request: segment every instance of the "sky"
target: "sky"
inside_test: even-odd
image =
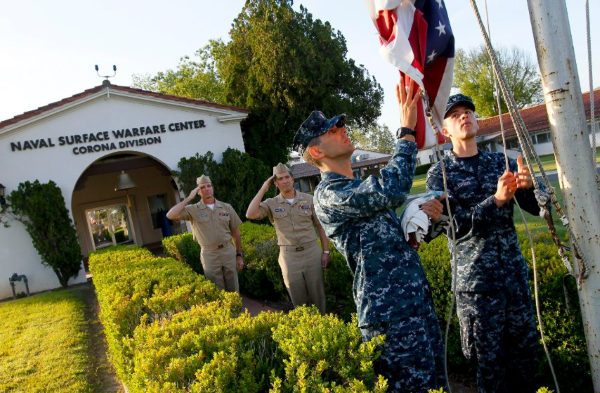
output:
[[[226,41],[233,20],[243,7],[244,0],[222,0],[218,2],[203,0],[140,1],[136,0],[91,2],[83,0],[0,0],[2,11],[0,17],[0,121],[65,98],[101,84],[102,80],[93,68],[97,63],[101,75],[113,75],[112,66],[117,65],[117,75],[109,80],[115,85],[131,86],[133,75],[153,75],[160,71],[176,68],[182,56],[191,56],[211,39],[221,38]],[[293,5],[297,10],[302,3],[315,18],[328,21],[346,37],[349,57],[365,67],[383,87],[385,96],[379,123],[388,125],[393,131],[399,124],[398,110],[394,91],[398,76],[397,70],[380,57],[376,33],[363,0],[296,0]],[[508,47],[517,46],[530,55],[533,62],[537,60],[526,1],[516,1],[488,0],[489,22],[493,44]],[[445,0],[458,48],[471,49],[483,43],[470,2],[466,0]],[[582,92],[589,90],[584,0],[566,0]],[[593,43],[594,86],[600,86],[600,28],[597,23],[592,28]],[[600,15],[600,2],[591,0],[590,15]],[[485,1],[477,0],[480,12],[485,19]]]

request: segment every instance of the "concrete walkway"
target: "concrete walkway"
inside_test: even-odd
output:
[[[271,311],[279,311],[264,305],[252,299],[246,297],[242,295],[242,307],[246,310],[253,316],[257,316],[260,312]]]

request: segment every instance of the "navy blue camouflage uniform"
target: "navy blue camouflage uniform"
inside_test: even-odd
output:
[[[476,360],[478,365],[478,392],[534,392],[537,363],[538,339],[528,280],[528,268],[520,248],[513,220],[514,199],[497,208],[494,197],[499,179],[506,169],[504,154],[478,151],[478,158],[460,159],[450,151],[443,157],[446,170],[448,198],[455,222],[457,263],[457,311],[460,324],[463,354],[468,358]],[[522,209],[537,216],[540,210],[532,189],[517,189],[515,196]],[[429,190],[443,191],[442,169],[439,161],[428,170],[426,183]],[[518,167],[515,160],[510,159],[510,172],[516,172]],[[448,245],[452,254],[452,243],[449,238]]]
[[[399,140],[394,153],[387,166],[381,170],[381,177],[369,176],[366,180],[350,179],[338,173],[322,172],[322,180],[315,190],[315,211],[327,235],[343,255],[354,274],[353,292],[358,314],[358,323],[364,339],[368,340],[380,334],[386,334],[386,340],[381,356],[376,363],[376,371],[387,378],[391,392],[425,392],[429,389],[437,389],[446,385],[443,368],[443,344],[428,282],[418,254],[405,240],[399,219],[394,210],[406,200],[412,185],[415,168],[417,146],[414,142]]]

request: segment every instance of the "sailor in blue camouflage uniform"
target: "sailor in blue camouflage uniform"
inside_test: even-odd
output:
[[[369,176],[365,181],[353,178],[350,158],[355,149],[347,135],[344,114],[327,119],[323,113],[316,111],[299,127],[293,145],[303,151],[304,159],[320,169],[322,180],[315,190],[314,196],[316,213],[327,235],[343,255],[354,274],[353,292],[358,314],[358,323],[365,341],[384,333],[386,338],[381,355],[375,363],[375,371],[388,379],[389,392],[424,392],[446,386],[443,368],[443,344],[429,286],[417,252],[406,242],[399,219],[393,211],[406,200],[412,185],[416,162],[417,145],[414,141],[416,117],[401,116],[403,127],[394,153],[387,166],[381,170],[381,177]],[[412,99],[412,88],[407,92],[397,87],[401,113],[413,113],[418,97]],[[439,201],[433,200],[423,205],[422,210],[434,220],[438,220],[443,208]]]
[[[473,100],[461,93],[450,97],[447,105],[442,133],[452,141],[453,149],[443,157],[447,180],[447,191],[456,231],[457,274],[456,278],[457,306],[463,353],[467,358],[475,360],[478,367],[477,378],[478,392],[534,392],[539,343],[528,280],[528,268],[520,248],[513,220],[514,195],[522,209],[538,216],[540,210],[533,192],[531,177],[521,158],[509,160],[510,171],[506,171],[506,161],[503,153],[482,151],[477,148],[476,137],[478,127]],[[441,164],[437,162],[428,171],[426,184],[428,189],[438,191],[444,190]],[[448,245],[452,254],[452,243],[449,238]]]

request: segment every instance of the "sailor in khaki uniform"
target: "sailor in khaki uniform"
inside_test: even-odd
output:
[[[167,217],[173,221],[185,220],[191,222],[193,233],[201,248],[201,261],[206,278],[213,282],[221,289],[232,292],[239,292],[239,288],[237,271],[243,268],[243,255],[241,251],[241,237],[238,227],[242,221],[230,205],[215,199],[213,193],[213,187],[209,177],[203,175],[197,179],[198,187],[193,190],[188,197],[169,210]],[[193,205],[188,205],[199,193],[201,201]],[[235,248],[231,243],[232,238]]]
[[[329,263],[329,242],[322,227],[315,214],[312,195],[299,192],[293,188],[294,179],[286,165],[279,163],[273,170],[273,176],[267,179],[249,206],[246,214],[247,218],[256,220],[268,217],[275,228],[280,248],[279,261],[285,284],[295,307],[306,304],[314,304],[323,315],[325,311],[325,295],[323,269]],[[261,202],[264,195],[268,190],[272,180],[281,193],[277,196]],[[316,227],[323,246],[323,252],[317,243]]]

